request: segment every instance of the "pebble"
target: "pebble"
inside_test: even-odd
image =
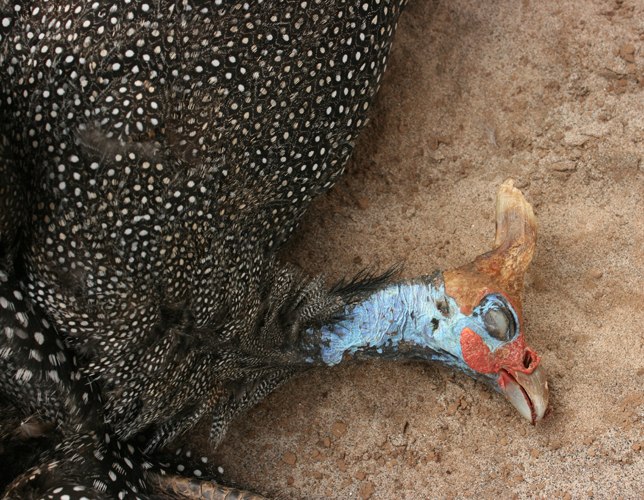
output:
[[[625,43],[620,47],[619,52],[619,56],[623,58],[627,62],[634,63],[635,61],[634,56],[635,46],[629,43]]]
[[[591,279],[598,279],[602,277],[604,272],[598,269],[594,269],[596,270],[592,270],[588,273],[588,277]]]
[[[341,422],[335,422],[332,427],[332,431],[333,435],[339,438],[340,437],[346,432],[347,426],[347,425]]]
[[[359,495],[363,500],[367,500],[371,498],[371,496],[375,493],[375,489],[372,483],[370,482],[365,482],[361,487],[359,491]]]
[[[340,489],[344,489],[345,488],[351,484],[352,484],[352,480],[350,479],[346,479],[341,483],[340,488]]]
[[[532,458],[538,458],[540,453],[539,450],[535,449],[531,450],[531,452]]]
[[[294,466],[295,466],[296,462],[296,456],[294,453],[290,452],[285,452],[283,456],[283,462],[289,465]]]
[[[460,404],[460,401],[456,401],[452,403],[451,403],[447,410],[446,409],[446,414],[450,416],[453,416],[456,412]]]
[[[364,198],[359,198],[356,202],[359,209],[364,210],[365,210],[369,207],[369,203],[370,201],[368,197],[362,197]]]

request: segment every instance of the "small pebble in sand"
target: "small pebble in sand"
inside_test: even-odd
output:
[[[294,466],[295,466],[296,462],[296,456],[294,453],[290,452],[285,452],[283,456],[283,462],[289,465]]]
[[[619,56],[627,62],[634,63],[635,61],[634,56],[635,46],[629,43],[625,43],[620,47],[619,52]]]
[[[341,437],[346,431],[347,427],[347,425],[341,422],[335,422],[332,427],[332,431],[333,435],[337,437]]]
[[[367,197],[362,197],[364,198],[359,198],[356,202],[359,209],[364,210],[366,210],[369,206],[369,198]]]
[[[374,488],[372,483],[371,482],[367,482],[362,485],[362,486],[359,491],[360,496],[364,500],[368,500],[375,492],[375,488]]]

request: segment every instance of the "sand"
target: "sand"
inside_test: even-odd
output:
[[[209,456],[224,470],[223,479],[273,497],[300,499],[541,499],[644,499],[644,335],[644,210],[644,1],[541,0],[537,1],[413,0],[402,17],[389,63],[371,120],[344,175],[335,188],[315,201],[282,258],[299,265],[311,275],[325,273],[330,283],[374,263],[384,268],[403,260],[405,278],[457,266],[490,249],[494,238],[494,201],[499,184],[512,177],[535,208],[539,229],[536,254],[526,277],[523,327],[528,343],[540,354],[549,382],[554,413],[545,423],[532,428],[504,398],[459,373],[429,364],[372,362],[314,371],[285,385],[233,425],[224,444]]]

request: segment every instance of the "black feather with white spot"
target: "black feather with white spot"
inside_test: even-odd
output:
[[[0,191],[0,248],[3,267],[2,299],[8,304],[19,293],[18,311],[5,306],[2,319],[7,328],[27,333],[3,338],[5,380],[12,399],[26,392],[26,411],[38,411],[81,427],[89,425],[70,401],[89,405],[98,430],[105,422],[123,441],[145,431],[148,451],[154,451],[204,418],[212,418],[211,439],[219,444],[231,419],[300,370],[285,365],[278,350],[310,325],[326,320],[343,309],[343,297],[326,291],[321,280],[309,281],[274,257],[295,228],[312,198],[332,186],[344,169],[380,83],[403,0],[343,0],[254,1],[40,0],[28,2],[0,0],[0,107],[2,111],[0,165],[8,186]],[[106,399],[104,405],[74,382],[97,384]],[[37,395],[28,391],[49,391],[57,396],[41,409]],[[60,353],[77,361],[58,365],[52,360]],[[29,330],[20,312],[31,316]],[[31,375],[33,385],[19,385]]]

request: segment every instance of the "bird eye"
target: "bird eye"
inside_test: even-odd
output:
[[[514,317],[505,302],[498,296],[488,296],[483,299],[479,305],[480,313],[481,318],[485,326],[487,333],[496,339],[502,341],[509,341],[514,337],[516,329]]]

